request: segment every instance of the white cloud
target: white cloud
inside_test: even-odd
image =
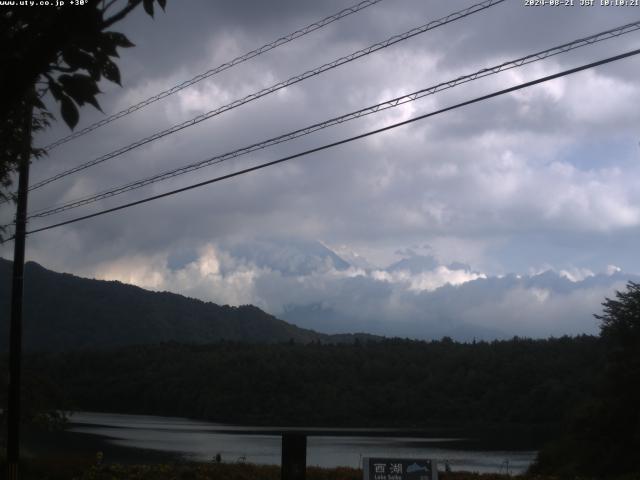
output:
[[[222,304],[242,305],[252,303],[260,303],[253,293],[254,279],[261,273],[257,267],[243,264],[210,244],[204,246],[200,251],[197,259],[176,270],[168,268],[166,255],[123,257],[116,260],[102,263],[95,266],[96,278],[107,280],[116,280],[156,291],[169,291]]]
[[[428,291],[432,291],[445,285],[458,285],[481,278],[487,278],[485,274],[465,270],[451,269],[441,265],[430,271],[416,273],[412,273],[407,270],[399,270],[391,272],[380,270],[373,270],[370,275],[374,280],[403,285],[409,291],[417,292]]]
[[[616,273],[620,272],[623,270],[621,268],[614,265],[607,265],[606,270],[606,274],[608,275],[612,275]]]
[[[326,250],[317,250],[311,243],[292,249],[285,244],[264,242],[252,245],[262,265],[220,246],[208,243],[198,251],[195,259],[176,268],[169,268],[166,255],[126,257],[96,266],[99,278],[117,280],[156,290],[167,290],[222,304],[255,304],[271,313],[304,326],[327,332],[364,330],[382,334],[431,338],[447,334],[460,338],[482,337],[541,336],[586,333],[596,333],[596,324],[592,318],[604,298],[622,285],[618,271],[609,268],[610,277],[596,276],[590,270],[572,267],[564,269],[557,275],[547,270],[531,276],[491,276],[465,268],[439,265],[421,271],[408,269],[370,270],[333,263]],[[311,318],[309,311],[319,307],[323,313],[319,319]],[[596,279],[595,283],[581,283],[587,279]],[[312,252],[303,258],[303,251]],[[283,255],[289,249],[291,256]]]
[[[618,279],[607,284],[580,287],[565,293],[541,292],[537,289],[515,289],[507,293],[501,302],[493,306],[487,305],[466,313],[465,320],[470,321],[481,321],[491,315],[498,326],[504,331],[515,330],[518,334],[528,336],[540,336],[540,332],[544,332],[544,336],[574,335],[583,333],[594,334],[598,332],[598,322],[592,315],[602,311],[601,303],[606,297],[610,297],[615,290],[624,290],[625,282]]]
[[[558,272],[560,276],[564,277],[568,279],[573,282],[578,282],[582,281],[587,278],[591,277],[595,275],[591,270],[584,268],[580,268],[574,267],[567,269],[562,269]]]
[[[570,121],[579,124],[603,125],[608,126],[612,123],[616,123],[622,118],[633,118],[637,116],[636,109],[632,106],[640,101],[640,93],[637,87],[625,81],[597,71],[587,71],[579,75],[579,79],[572,83],[572,88],[567,90],[568,100],[566,104]]]

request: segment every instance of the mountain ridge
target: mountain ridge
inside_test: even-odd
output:
[[[24,349],[32,351],[58,351],[78,349],[103,348],[170,342],[202,344],[223,341],[237,341],[253,343],[275,343],[292,341],[299,343],[349,343],[361,339],[372,340],[377,337],[365,334],[329,335],[298,327],[277,318],[252,305],[233,306],[216,304],[170,292],[155,292],[121,282],[82,278],[71,274],[54,272],[34,262],[27,262],[25,266],[24,315]],[[0,321],[0,351],[7,349],[12,261],[0,259],[0,311],[5,321]]]

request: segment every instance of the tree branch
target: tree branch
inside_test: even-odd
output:
[[[105,5],[103,0],[103,5],[102,10],[103,14],[117,2],[119,0],[111,0]]]
[[[117,22],[121,20],[130,12],[138,6],[143,0],[131,0],[129,4],[117,13],[111,17],[103,21],[103,29],[108,27]]]
[[[58,71],[66,73],[72,73],[78,70],[70,67],[66,67],[58,65],[50,65],[49,69],[51,70],[49,71]]]

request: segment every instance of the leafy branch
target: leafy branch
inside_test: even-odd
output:
[[[141,4],[148,15],[153,16],[155,3],[164,11],[167,0],[90,0],[83,8],[62,9],[8,8],[0,11],[0,63],[3,67],[0,76],[0,199],[11,199],[13,194],[7,193],[12,183],[12,173],[16,169],[24,149],[24,131],[20,126],[23,122],[26,102],[33,102],[32,130],[36,131],[48,127],[53,117],[41,99],[50,93],[60,107],[60,115],[66,124],[73,130],[80,118],[79,107],[89,104],[101,111],[97,96],[100,92],[98,84],[102,78],[121,85],[121,74],[116,62],[119,48],[129,48],[135,46],[124,34],[108,30],[111,26],[123,19]],[[32,148],[31,155],[37,158],[46,152]]]

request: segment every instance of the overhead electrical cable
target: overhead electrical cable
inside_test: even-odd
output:
[[[619,60],[640,54],[640,48],[628,52],[543,77],[469,100],[419,116],[328,144],[324,145],[268,162],[194,184],[167,192],[86,215],[28,231],[27,234],[32,234],[52,229],[125,209],[218,182],[231,178],[279,164],[301,157],[381,133],[459,108],[480,102],[526,88],[545,82]]]
[[[53,207],[44,208],[30,213],[29,218],[40,218],[83,206],[155,183],[159,182],[234,158],[259,150],[304,136],[326,128],[368,115],[377,113],[436,93],[466,83],[511,69],[519,67],[585,46],[636,31],[640,29],[640,19],[638,21],[614,28],[583,38],[493,66],[426,88],[340,116],[247,146],[194,163],[167,171],[139,180],[135,181]]]
[[[362,57],[436,28],[469,16],[504,2],[506,0],[487,0],[441,18],[399,34],[343,57],[295,76],[208,112],[176,125],[113,151],[36,183],[28,189],[31,191],[67,176],[101,163],[156,140],[172,134],[250,102],[287,87]]]
[[[244,54],[181,83],[120,111],[56,141],[43,148],[48,151],[110,123],[180,91],[197,83],[251,59],[324,27],[332,23],[380,2],[384,0],[366,0],[344,9],[337,13],[318,21]]]

